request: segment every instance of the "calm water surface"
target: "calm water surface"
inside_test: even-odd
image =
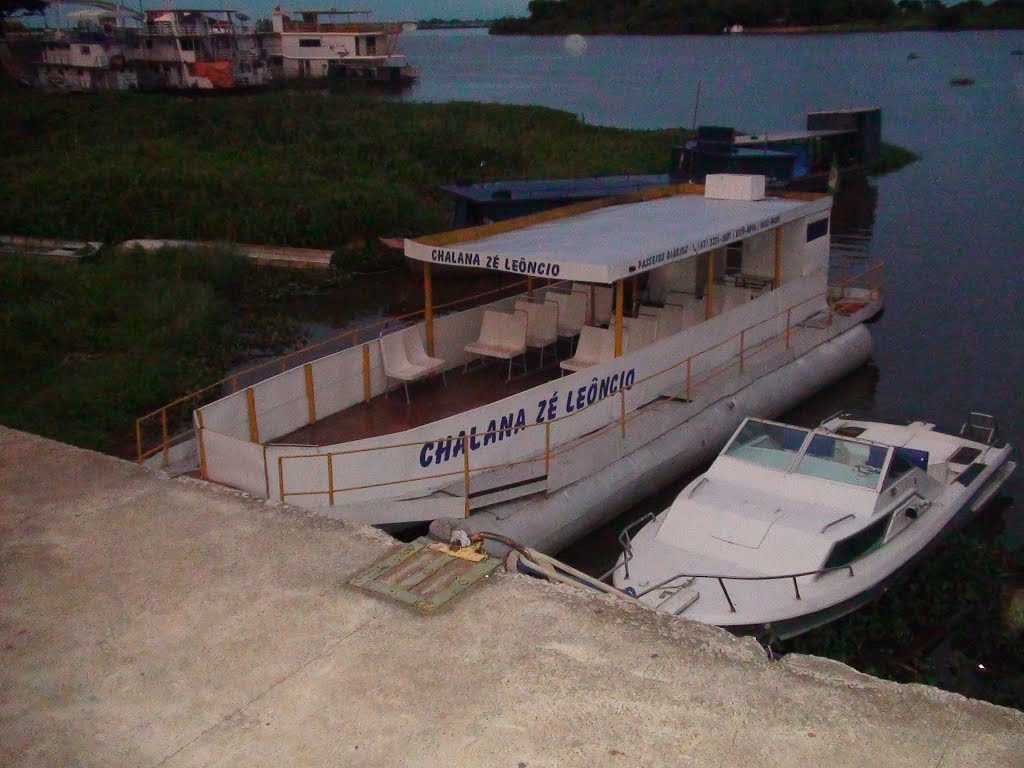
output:
[[[1007,437],[1019,447],[1024,441],[1024,211],[1024,58],[1010,53],[1024,46],[1023,32],[864,34],[846,36],[590,38],[582,55],[569,54],[560,38],[500,38],[477,30],[406,33],[401,48],[422,71],[419,83],[400,98],[422,101],[480,101],[542,105],[570,111],[589,123],[643,129],[691,125],[698,83],[702,89],[697,122],[730,125],[749,131],[802,128],[807,110],[880,105],[884,140],[912,149],[922,160],[859,191],[847,190],[836,202],[850,220],[835,228],[833,262],[886,262],[886,311],[872,327],[874,362],[787,416],[809,426],[839,409],[856,407],[879,417],[928,420],[955,431],[970,408],[996,414]],[[1024,470],[1005,489],[1005,498],[988,510],[982,529],[1013,552],[1003,586],[1019,581],[1019,553],[1024,542]],[[606,569],[615,557],[614,536],[624,523],[648,511],[661,511],[682,487],[682,482],[646,500],[615,522],[562,555],[594,573]],[[971,87],[951,87],[949,79],[963,74],[976,80]],[[1003,677],[1020,679],[1020,668],[1003,669]],[[966,688],[966,692],[985,696],[983,685]]]

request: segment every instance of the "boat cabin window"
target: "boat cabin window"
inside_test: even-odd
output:
[[[804,442],[810,432],[797,428],[754,420],[748,420],[723,454],[768,467],[785,470],[789,468]]]
[[[863,529],[847,537],[836,542],[833,546],[824,564],[823,568],[832,568],[844,566],[880,547],[889,524],[892,513],[883,516]]]
[[[867,444],[823,434],[815,434],[795,470],[796,473],[813,477],[841,482],[862,487],[877,488],[888,450],[886,447]]]
[[[895,452],[889,465],[883,485],[883,490],[891,486],[913,469],[914,465],[899,451]]]

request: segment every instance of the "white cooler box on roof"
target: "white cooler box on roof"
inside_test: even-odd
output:
[[[764,200],[765,196],[765,175],[717,174],[707,174],[705,182],[705,197],[714,199],[748,201]]]

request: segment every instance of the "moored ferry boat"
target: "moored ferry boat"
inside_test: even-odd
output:
[[[243,387],[194,410],[194,449],[203,478],[347,519],[376,524],[433,521],[432,530],[447,540],[453,528],[505,532],[528,546],[554,551],[713,454],[746,415],[775,415],[867,361],[871,338],[862,323],[881,309],[878,268],[831,286],[828,280],[830,196],[792,193],[765,196],[763,176],[710,176],[706,186],[681,185],[572,206],[524,218],[404,241],[405,256],[422,263],[425,300],[422,321],[375,334],[331,355],[307,359],[275,376]],[[443,313],[433,306],[433,267],[511,273],[523,278],[522,293],[456,312]],[[160,464],[173,461],[190,449],[164,440],[154,449],[140,440],[140,455]]]

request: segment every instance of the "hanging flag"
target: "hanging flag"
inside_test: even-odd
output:
[[[835,155],[833,155],[832,162],[829,173],[827,185],[827,192],[830,194],[835,194],[837,190],[839,181],[839,171]]]

